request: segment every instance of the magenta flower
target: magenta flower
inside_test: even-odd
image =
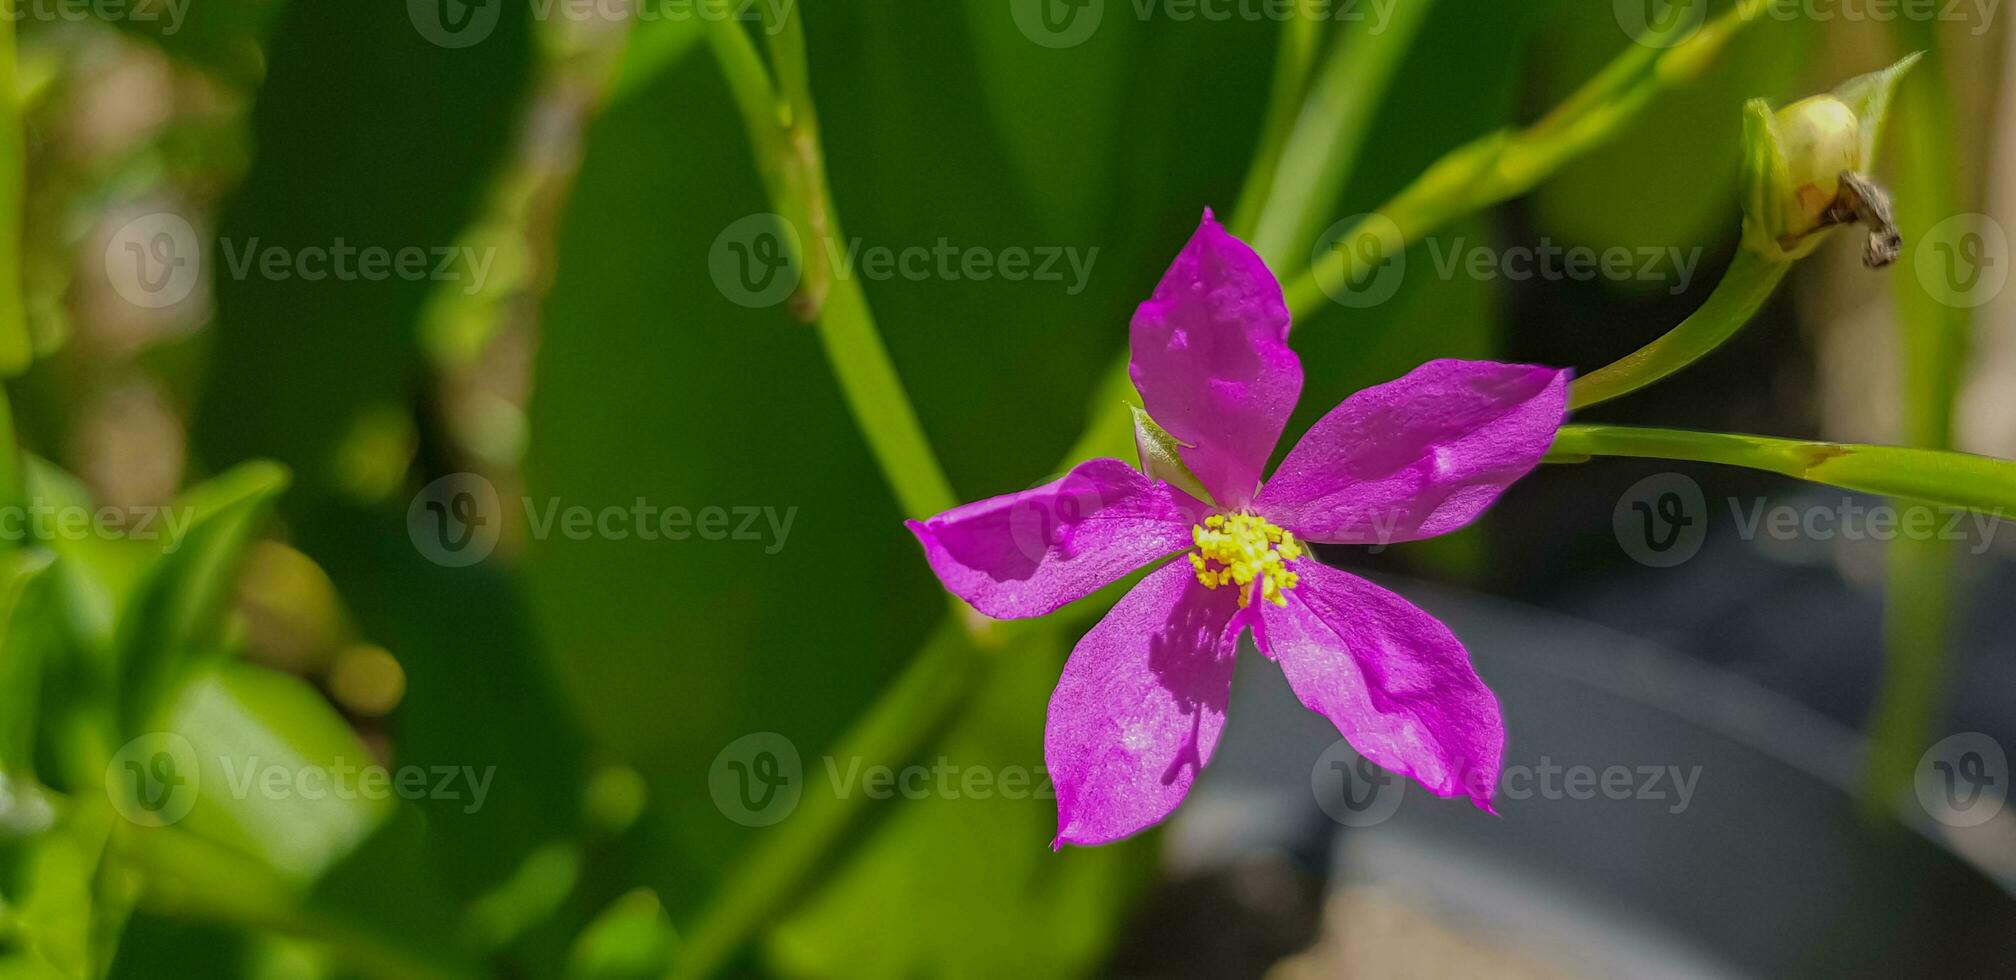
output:
[[[1149,414],[1175,443],[1178,458],[1142,472],[1117,459],[1092,459],[1049,485],[958,507],[911,527],[944,585],[988,617],[1019,618],[1045,615],[1153,562],[1188,551],[1152,570],[1077,644],[1051,697],[1044,756],[1058,795],[1057,846],[1108,843],[1157,824],[1176,808],[1211,757],[1223,725],[1239,634],[1249,628],[1261,653],[1278,662],[1299,700],[1328,719],[1362,755],[1444,797],[1462,794],[1489,812],[1505,736],[1496,699],[1471,668],[1467,652],[1441,622],[1385,589],[1315,561],[1302,542],[1381,544],[1430,538],[1465,526],[1543,458],[1564,418],[1568,370],[1444,359],[1349,397],[1314,425],[1262,487],[1262,471],[1301,392],[1303,368],[1286,343],[1290,321],[1279,284],[1258,256],[1205,212],[1201,226],[1132,320],[1130,374]],[[1210,504],[1158,476],[1208,492]]]

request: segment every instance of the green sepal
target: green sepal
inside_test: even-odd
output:
[[[1199,480],[1183,461],[1180,454],[1181,444],[1155,422],[1143,408],[1129,404],[1134,424],[1135,439],[1142,472],[1153,479],[1171,484],[1201,501],[1210,502],[1210,496]]]

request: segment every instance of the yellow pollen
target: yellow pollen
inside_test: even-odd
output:
[[[1197,549],[1187,555],[1200,583],[1211,589],[1230,584],[1240,587],[1239,606],[1247,607],[1256,591],[1264,600],[1279,606],[1286,606],[1285,592],[1297,586],[1298,576],[1287,564],[1304,556],[1305,550],[1292,533],[1253,514],[1241,513],[1229,515],[1213,515],[1193,528],[1192,537]]]

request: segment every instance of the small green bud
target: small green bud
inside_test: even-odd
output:
[[[1864,260],[1874,268],[1894,259],[1899,242],[1889,219],[1889,202],[1881,190],[1866,175],[1873,168],[1877,144],[1896,83],[1920,56],[1913,54],[1887,69],[1853,79],[1831,93],[1806,98],[1774,112],[1763,99],[1751,100],[1745,107],[1745,178],[1747,187],[1744,243],[1774,261],[1792,261],[1812,253],[1833,226],[1860,221],[1869,226],[1871,240]]]

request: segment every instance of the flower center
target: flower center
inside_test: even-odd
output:
[[[1299,579],[1287,564],[1304,556],[1305,550],[1289,531],[1250,513],[1209,516],[1201,525],[1193,526],[1193,540],[1197,549],[1187,555],[1201,584],[1212,589],[1232,583],[1240,588],[1239,605],[1247,608],[1254,593],[1278,606],[1286,606],[1285,591],[1295,587]]]

